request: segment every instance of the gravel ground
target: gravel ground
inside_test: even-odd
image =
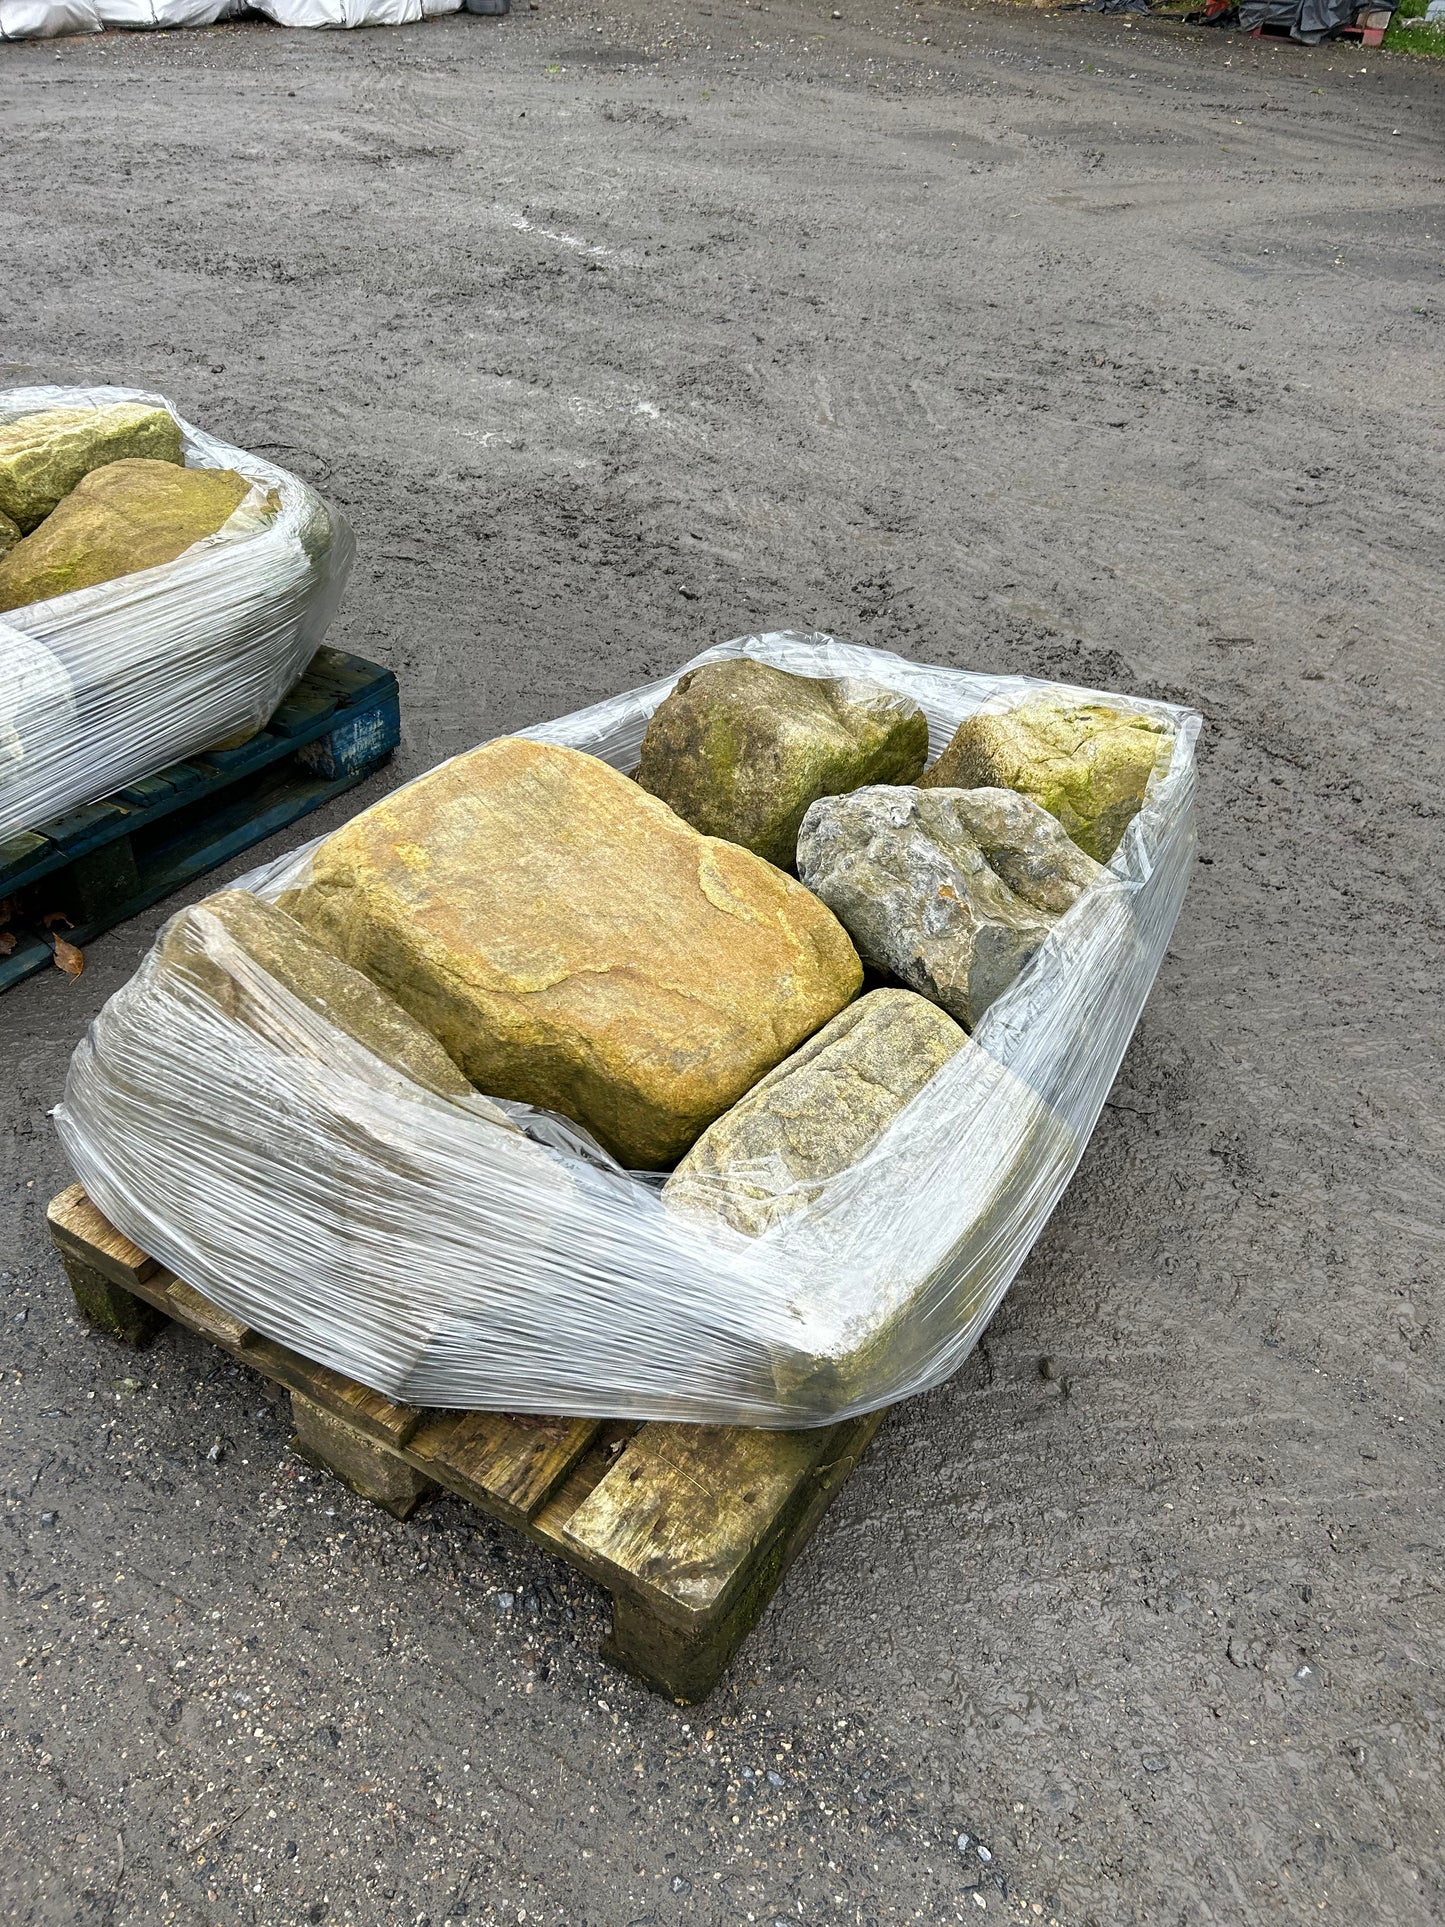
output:
[[[950,1385],[895,1412],[714,1701],[689,1713],[652,1699],[594,1657],[605,1603],[575,1576],[448,1501],[399,1526],[288,1458],[284,1417],[257,1380],[174,1331],[137,1358],[78,1327],[42,1231],[44,1201],[68,1179],[47,1121],[71,1046],[159,927],[157,911],[94,945],[82,980],[36,979],[4,999],[6,1372],[0,1918],[46,1924],[794,1923],[1015,1920],[1069,1923],[1437,1922],[1442,1916],[1440,1243],[1437,768],[1439,469],[1442,117],[1436,67],[1342,46],[1310,50],[1088,16],[884,4],[542,5],[512,17],[335,36],[236,28],[2,47],[5,378],[152,384],[193,417],[321,482],[356,521],[361,556],[334,639],[399,670],[410,732],[396,766],[354,802],[482,736],[581,705],[754,626],[815,625],[917,657],[1165,693],[1204,710],[1200,865],[1176,940],[1084,1165],[977,1355]]]

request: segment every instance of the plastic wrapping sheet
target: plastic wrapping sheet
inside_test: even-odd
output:
[[[432,16],[459,11],[463,0],[0,0],[0,39],[17,39],[99,31],[104,28],[163,29],[205,26],[249,12],[261,13],[282,26],[306,28],[346,28],[411,24]]]
[[[573,1145],[515,1105],[510,1129],[479,1100],[438,1097],[383,1064],[272,980],[201,905],[174,920],[132,982],[110,1000],[74,1056],[57,1125],[78,1176],[109,1218],[146,1250],[247,1324],[396,1398],[426,1405],[792,1426],[817,1425],[903,1398],[947,1378],[975,1344],[1077,1165],[1144,1002],[1180,907],[1193,854],[1194,713],[1104,692],[1065,690],[1149,714],[1173,730],[1173,751],[1102,878],[1063,917],[974,1033],[855,1164],[828,1182],[782,1187],[773,1223],[757,1238],[673,1210],[652,1175],[625,1172],[580,1138]],[[743,653],[805,675],[870,677],[911,695],[926,712],[935,757],[966,714],[1061,686],[927,667],[821,636],[769,634],[720,645],[684,667]],[[589,751],[624,771],[634,768],[645,725],[676,676],[520,734]],[[241,882],[269,902],[306,880],[314,844]],[[778,1174],[747,1170],[752,1194]]]
[[[103,25],[95,0],[0,0],[0,41],[100,32]]]
[[[170,562],[0,615],[0,837],[35,826],[210,746],[261,727],[306,668],[335,612],[349,570],[353,544],[347,523],[305,482],[274,464],[204,433],[181,420],[163,397],[129,389],[36,387],[0,393],[0,422],[49,409],[139,400],[168,408],[180,425],[186,466],[235,469],[254,485],[222,529]]]

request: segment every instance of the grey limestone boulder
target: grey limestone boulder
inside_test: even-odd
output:
[[[864,961],[931,999],[969,1030],[1039,948],[1052,925],[1103,872],[1042,806],[1008,789],[967,790],[876,786],[816,802],[804,818],[798,844],[799,879],[837,915]]]

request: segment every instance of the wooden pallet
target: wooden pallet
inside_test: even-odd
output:
[[[237,749],[207,752],[126,786],[108,798],[0,841],[0,899],[12,902],[8,930],[18,938],[11,953],[0,958],[0,991],[51,965],[54,953],[44,935],[46,923],[78,947],[357,784],[384,762],[400,740],[397,681],[391,672],[355,656],[323,648],[264,730]]]
[[[441,1486],[564,1558],[612,1593],[614,1619],[602,1655],[679,1703],[693,1703],[711,1691],[857,1462],[882,1417],[877,1412],[821,1429],[785,1432],[672,1423],[520,1418],[491,1413],[418,1410],[391,1401],[247,1328],[154,1261],[111,1225],[76,1184],[51,1201],[48,1220],[80,1312],[92,1325],[137,1348],[173,1320],[289,1390],[296,1430],[292,1450],[339,1476],[357,1493],[401,1518]]]

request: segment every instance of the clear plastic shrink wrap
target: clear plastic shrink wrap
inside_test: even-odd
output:
[[[187,756],[260,728],[306,668],[335,612],[350,565],[353,542],[347,524],[311,487],[283,468],[187,425],[164,398],[131,389],[37,387],[0,392],[0,424],[48,411],[135,401],[167,409],[179,426],[184,467],[235,470],[253,485],[222,528],[171,561],[0,613],[0,837],[42,824]]]
[[[261,13],[281,26],[305,28],[347,28],[403,25],[459,10],[463,0],[0,0],[0,40],[53,36],[115,28],[130,29],[202,27],[250,12]]]
[[[856,1163],[825,1183],[795,1186],[771,1167],[746,1172],[749,1200],[776,1188],[771,1221],[757,1237],[674,1210],[653,1174],[626,1173],[564,1122],[475,1096],[444,1096],[375,1057],[268,976],[202,906],[175,919],[133,980],[110,1000],[74,1057],[57,1125],[78,1177],[107,1216],[142,1247],[247,1324],[396,1398],[425,1405],[790,1426],[818,1425],[914,1394],[954,1373],[979,1337],[1078,1163],[1176,922],[1192,859],[1195,714],[1163,704],[1066,689],[1152,718],[1172,732],[1172,752],[1110,862],[976,1026],[973,1048],[951,1056]],[[1061,686],[924,666],[818,635],[770,634],[719,645],[686,667],[744,654],[808,677],[862,676],[906,692],[926,713],[935,757],[966,715]],[[632,771],[647,721],[676,676],[520,734],[586,752]],[[271,902],[306,880],[313,844],[237,886]]]

